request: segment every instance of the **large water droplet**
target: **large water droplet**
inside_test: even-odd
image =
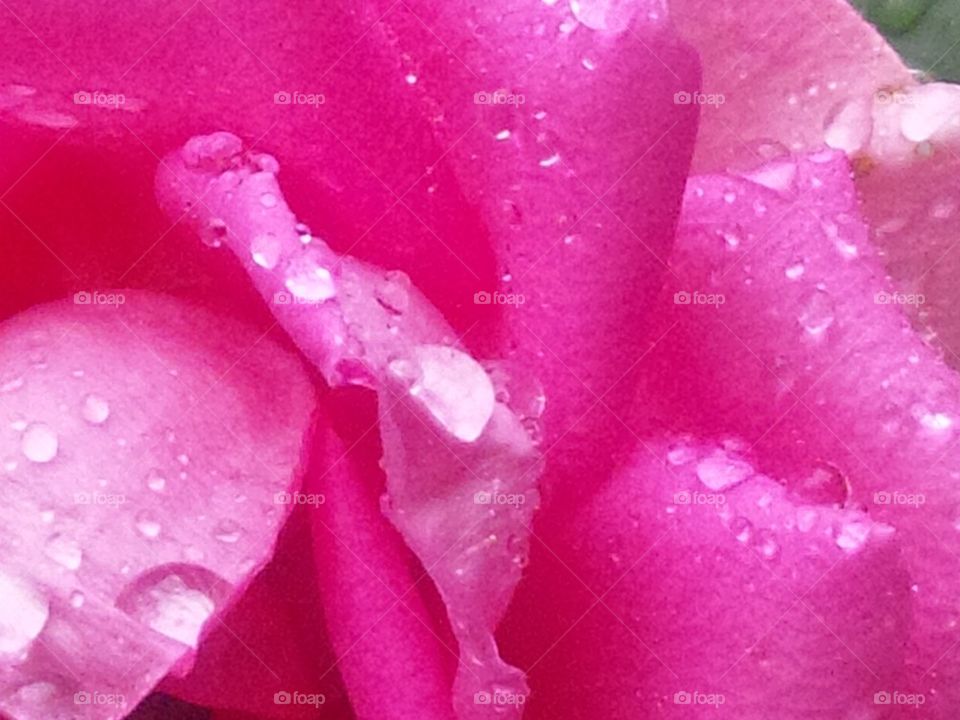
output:
[[[336,296],[336,291],[330,272],[319,264],[313,254],[308,251],[290,260],[286,269],[285,286],[293,295],[301,300],[309,302],[323,302]]]
[[[162,529],[161,525],[149,511],[144,510],[139,512],[135,518],[135,525],[140,534],[149,539],[156,539],[160,534]]]
[[[48,425],[44,423],[32,423],[26,427],[21,439],[21,451],[31,462],[41,463],[49,462],[56,457],[59,445],[59,440],[56,432]]]
[[[43,630],[49,617],[49,604],[40,591],[25,580],[0,572],[0,654],[19,655],[26,651]]]
[[[47,541],[44,547],[44,552],[46,556],[69,570],[75,570],[79,568],[82,562],[83,554],[81,547],[77,541],[61,533],[58,533],[51,536]]]
[[[495,393],[492,381],[482,367],[470,356],[451,347],[438,345],[422,345],[414,350],[414,360],[419,366],[419,376],[409,388],[408,392],[451,434],[458,439],[467,442],[472,442],[479,438],[493,413],[495,402]]]
[[[941,83],[932,83],[924,85],[920,85],[913,89],[909,95],[909,102],[904,104],[900,120],[902,134],[910,141],[920,143],[927,141],[940,130],[948,126],[955,128],[960,124],[960,91],[954,86]]]
[[[753,469],[749,463],[730,456],[721,450],[717,450],[697,464],[696,473],[701,482],[712,490],[718,491],[738,484],[753,474]]]
[[[571,12],[580,23],[593,30],[612,32],[622,32],[628,28],[640,4],[630,0],[571,0],[570,5]]]
[[[102,424],[107,420],[110,414],[110,408],[108,402],[100,396],[93,394],[89,394],[83,399],[82,413],[83,419],[92,424]]]
[[[834,302],[830,294],[823,290],[815,289],[804,297],[801,301],[801,312],[797,320],[810,336],[820,336],[833,324],[835,308]]]
[[[868,144],[872,129],[872,103],[866,98],[841,102],[835,106],[826,117],[825,123],[824,140],[828,146],[841,150],[851,155],[860,151]]]
[[[270,270],[276,267],[280,256],[281,244],[279,239],[272,233],[257,234],[251,242],[250,251],[254,263],[263,268]]]
[[[122,591],[116,602],[117,607],[151,629],[188,646],[196,648],[204,625],[230,590],[227,583],[209,570],[198,566],[174,564],[160,567],[139,576]]]

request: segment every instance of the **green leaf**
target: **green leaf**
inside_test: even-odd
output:
[[[960,81],[960,0],[851,0],[852,4],[877,28],[898,51],[910,67],[938,79]]]

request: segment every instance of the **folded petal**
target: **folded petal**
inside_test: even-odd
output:
[[[914,628],[907,660],[915,668],[902,691],[926,693],[929,713],[956,711],[960,701],[955,693],[958,664],[955,609],[957,557],[953,551],[958,503],[953,467],[955,425],[960,413],[960,388],[956,375],[912,329],[901,308],[908,296],[894,291],[886,281],[858,211],[848,164],[840,152],[824,152],[800,159],[792,166],[791,184],[776,191],[734,176],[706,176],[690,180],[671,278],[657,316],[669,333],[645,363],[644,421],[712,437],[738,436],[762,458],[767,471],[782,481],[796,497],[815,502],[868,508],[870,516],[898,527],[913,588]],[[769,182],[773,169],[756,175]]]

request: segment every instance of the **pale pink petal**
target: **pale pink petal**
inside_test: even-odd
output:
[[[315,401],[301,365],[269,339],[192,304],[140,291],[119,291],[113,294],[84,294],[22,313],[3,325],[0,453],[4,476],[4,536],[2,646],[5,672],[0,702],[5,713],[16,718],[65,716],[108,718],[124,716],[169,671],[180,674],[190,669],[194,649],[271,555],[275,537],[287,513],[273,498],[296,482],[303,434]]]
[[[182,214],[207,243],[220,243],[233,252],[283,327],[333,386],[363,386],[377,391],[387,474],[386,513],[427,569],[446,604],[463,663],[457,677],[454,702],[464,717],[486,717],[494,708],[473,703],[475,692],[502,686],[523,694],[522,673],[501,661],[491,635],[520,576],[528,524],[537,503],[538,456],[528,434],[485,369],[458,346],[458,337],[403,273],[379,269],[348,256],[337,256],[321,238],[305,239],[278,186],[276,161],[271,157],[245,151],[238,137],[223,132],[191,139],[182,150],[167,157],[158,174],[157,189],[161,202],[174,218]],[[477,493],[523,498],[495,509],[477,499]]]

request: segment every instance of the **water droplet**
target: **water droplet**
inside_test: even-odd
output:
[[[864,520],[851,520],[843,523],[837,536],[836,541],[837,546],[846,552],[851,553],[855,552],[863,547],[870,535],[870,525]]]
[[[497,141],[502,141],[508,140],[511,136],[511,131],[508,129],[504,129],[497,132],[494,137]]]
[[[305,245],[310,244],[313,240],[312,232],[309,226],[299,221],[295,226],[295,231],[298,235],[301,243]]]
[[[628,28],[637,10],[638,5],[630,0],[570,0],[570,9],[577,21],[587,27],[593,30],[618,33]]]
[[[479,438],[493,413],[495,404],[495,393],[493,383],[483,368],[470,356],[452,347],[439,345],[423,345],[415,348],[413,360],[419,367],[419,376],[408,389],[409,394],[419,402],[445,430],[461,441],[472,442]],[[395,367],[393,361],[390,366],[392,373]]]
[[[828,114],[825,120],[824,140],[827,145],[851,155],[860,151],[868,144],[872,130],[872,102],[866,98],[860,98],[841,102],[834,106]]]
[[[97,425],[104,423],[108,418],[110,414],[110,408],[108,402],[100,396],[93,394],[89,394],[83,399],[82,416],[89,423]]]
[[[806,267],[802,261],[797,261],[786,268],[784,272],[786,277],[790,280],[796,280],[803,276]]]
[[[960,95],[954,86],[941,83],[932,83],[918,86],[909,93],[910,102],[904,103],[900,119],[900,130],[904,137],[913,142],[920,143],[927,141],[935,134],[947,125],[956,126],[960,117]]]
[[[410,279],[406,274],[400,271],[391,271],[385,274],[384,281],[375,286],[375,296],[380,305],[392,313],[399,315],[404,313],[408,309],[410,298]]]
[[[62,566],[70,570],[75,570],[79,568],[82,562],[83,554],[81,547],[77,541],[60,533],[57,533],[49,537],[44,548],[45,555]]]
[[[37,463],[48,463],[56,457],[59,445],[59,440],[55,431],[48,425],[44,423],[32,423],[26,427],[21,439],[21,451],[28,460]]]
[[[702,483],[712,490],[718,491],[737,485],[753,474],[753,469],[750,464],[744,461],[731,457],[721,450],[717,450],[697,464],[696,471],[698,477]]]
[[[214,531],[214,537],[221,542],[232,544],[237,542],[242,535],[242,528],[235,522],[226,518],[218,524]]]
[[[667,459],[670,464],[677,466],[689,463],[696,459],[696,453],[692,448],[681,444],[671,447],[667,454]]]
[[[0,572],[0,637],[0,654],[11,655],[22,655],[40,634],[45,626],[49,617],[49,604],[40,591],[25,580]]]
[[[797,528],[802,532],[808,532],[815,526],[818,519],[818,512],[815,508],[807,507],[800,507],[797,511]]]
[[[779,555],[780,551],[780,546],[775,537],[770,531],[762,530],[757,534],[757,548],[760,553],[765,559],[770,560],[776,559]]]
[[[584,57],[581,61],[581,65],[586,69],[590,71],[594,71],[597,67],[594,61],[590,58]]]
[[[737,198],[737,193],[730,191],[724,193],[723,199],[726,203],[731,204],[735,202]]]
[[[227,238],[228,231],[226,223],[221,218],[211,218],[204,229],[200,234],[200,238],[204,245],[213,248],[219,248]]]
[[[148,489],[154,492],[162,492],[165,490],[167,481],[163,473],[157,469],[152,469],[146,474],[145,483]]]
[[[135,521],[135,525],[140,534],[149,539],[155,539],[160,535],[162,528],[160,524],[149,511],[143,510],[136,515]]]
[[[81,608],[84,604],[86,599],[84,593],[80,591],[74,591],[70,594],[69,601],[70,605],[75,609]]]
[[[945,197],[935,201],[931,207],[930,212],[931,217],[942,220],[952,217],[956,211],[957,207],[956,201],[949,197]]]
[[[792,489],[793,493],[807,502],[842,507],[848,502],[851,493],[851,489],[847,478],[834,464],[827,462],[818,462],[809,474],[802,478]]]
[[[408,73],[405,77],[405,82],[409,85],[414,85],[418,82],[418,76],[412,73]]]
[[[730,530],[739,542],[744,544],[749,543],[753,535],[753,525],[747,518],[741,517],[735,517],[730,525]]]
[[[834,323],[835,304],[829,293],[818,288],[807,294],[801,301],[802,312],[797,319],[806,332],[812,336],[820,336]]]
[[[208,570],[199,566],[184,564],[173,564],[159,567],[140,575],[123,589],[116,603],[117,607],[147,627],[185,645],[196,648],[204,626],[218,606],[229,592],[229,586],[224,580]]]
[[[336,296],[336,292],[330,272],[319,264],[313,256],[308,252],[292,259],[287,266],[286,271],[285,287],[296,297],[307,302],[323,302]]]
[[[260,197],[260,202],[263,207],[268,208],[272,208],[276,206],[278,201],[276,195],[269,193],[263,193]]]
[[[278,238],[272,233],[266,233],[255,236],[251,243],[250,250],[253,261],[259,266],[266,269],[271,270],[276,267],[280,256],[281,244]]]
[[[549,156],[539,161],[539,165],[544,168],[548,168],[553,166],[559,163],[561,159],[559,153],[554,153]]]

